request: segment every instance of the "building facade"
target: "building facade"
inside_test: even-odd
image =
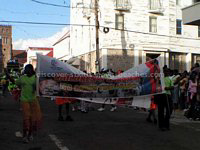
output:
[[[71,58],[70,49],[70,31],[67,31],[60,39],[53,44],[54,54],[54,56],[55,58],[60,60],[64,62],[68,62],[66,61]]]
[[[0,74],[3,70],[3,60],[2,47],[2,40],[0,35]]]
[[[20,65],[21,66],[23,67],[24,65],[27,61],[27,54],[26,50],[12,50],[12,59],[17,61]]]
[[[2,40],[1,41],[2,49],[2,53],[3,67],[6,68],[7,64],[7,62],[11,59],[12,45],[12,26],[6,25],[0,25],[0,35]]]
[[[198,33],[198,26],[183,25],[182,20],[182,8],[192,4],[193,0],[115,0],[71,0],[71,16],[70,23],[72,24],[70,28],[70,50],[74,56],[81,60],[79,65],[81,70],[86,70],[89,72],[95,72],[96,70],[95,64],[97,60],[100,64],[100,68],[111,69],[117,71],[118,69],[125,70],[145,62],[150,58],[155,58],[161,55],[161,62],[163,66],[166,65],[173,69],[178,69],[181,73],[185,70],[189,71],[193,64],[200,61],[200,36]],[[100,43],[97,47],[96,43]]]
[[[195,25],[200,26],[200,15],[199,17],[200,11],[200,0],[193,0],[193,1],[192,5],[189,5],[189,6],[182,9],[183,19],[183,23],[189,25]],[[200,31],[200,28],[199,29]]]
[[[24,65],[28,64],[32,64],[35,69],[37,65],[37,54],[45,55],[51,57],[53,57],[53,48],[43,47],[29,47],[27,51],[27,63]]]

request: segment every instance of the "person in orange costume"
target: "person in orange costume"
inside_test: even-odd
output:
[[[72,98],[68,98],[56,97],[55,103],[56,103],[57,106],[58,104],[58,121],[64,121],[63,114],[62,116],[62,111],[63,105],[65,105],[66,111],[66,116],[65,120],[68,121],[73,121],[72,117],[69,115],[70,107],[70,103],[73,103],[71,102],[75,100]]]

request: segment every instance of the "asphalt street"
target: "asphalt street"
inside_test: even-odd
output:
[[[110,106],[107,106],[105,112],[99,112],[95,110],[88,113],[82,113],[79,111],[70,113],[74,120],[73,122],[63,121],[57,121],[57,107],[53,101],[45,98],[40,99],[40,102],[43,114],[43,124],[42,128],[34,138],[34,140],[28,144],[24,144],[21,138],[15,135],[17,132],[22,130],[22,117],[21,112],[19,109],[19,102],[14,101],[10,96],[5,97],[0,97],[0,150],[162,150],[192,150],[199,149],[200,138],[200,121],[192,121],[188,120],[184,117],[182,112],[177,112],[172,116],[171,123],[171,131],[162,131],[158,130],[157,126],[151,123],[147,123],[145,119],[147,115],[147,112],[135,110],[128,108],[119,108],[114,112],[109,112]],[[101,105],[94,105],[95,108]]]

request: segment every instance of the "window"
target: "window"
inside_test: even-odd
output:
[[[122,14],[116,14],[116,23],[115,28],[121,30],[125,29],[124,28],[124,15]]]
[[[195,63],[199,63],[200,65],[200,55],[198,54],[193,54],[192,57],[192,65],[193,67]]]
[[[152,15],[149,19],[149,32],[151,32],[156,33],[157,31],[157,18],[156,17],[152,17]]]
[[[5,43],[3,44],[8,44],[8,39],[9,38],[5,37],[5,42],[4,40]]]
[[[116,8],[118,9],[122,8],[120,9],[124,9],[127,10],[131,8],[131,2],[130,4],[129,0],[116,0]]]
[[[161,1],[159,0],[149,0],[149,4],[150,10],[156,10],[161,8]]]
[[[198,37],[200,37],[200,26],[198,26]]]
[[[124,0],[116,0],[116,6],[119,7],[123,7],[124,5]]]
[[[186,54],[184,53],[170,53],[169,56],[169,65],[170,69],[174,69],[172,70],[177,69],[180,71],[178,72],[184,72],[182,71],[186,70]]]
[[[177,34],[181,35],[182,33],[182,20],[178,20],[177,18],[176,23],[176,34]]]
[[[9,30],[7,28],[6,32],[7,36],[9,34]]]
[[[180,6],[180,1],[182,0],[176,0],[176,5]]]

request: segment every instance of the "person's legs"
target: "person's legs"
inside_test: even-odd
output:
[[[62,114],[62,105],[58,105],[58,119],[59,121],[63,121],[64,120]]]
[[[155,113],[155,109],[152,109],[152,114],[151,114],[153,118],[154,122],[154,124],[157,124],[156,114]]]
[[[81,112],[86,113],[87,113],[86,106],[86,102],[85,101],[81,101]]]
[[[146,121],[151,123],[152,122],[151,118],[152,114],[152,110],[150,108],[148,116],[146,120]]]
[[[73,120],[69,114],[70,108],[70,104],[68,103],[65,104],[66,112],[66,119],[64,120],[69,121],[73,121]]]
[[[116,105],[112,104],[111,107],[112,107],[110,111],[112,112],[116,110],[117,109]]]
[[[163,103],[159,103],[158,106],[158,126],[161,130],[163,128],[164,120],[164,107]]]
[[[24,143],[28,143],[29,142],[28,139],[29,133],[31,129],[30,130],[31,124],[31,115],[30,110],[31,112],[30,108],[30,104],[28,102],[24,102],[20,105],[22,105],[23,122],[23,141]]]
[[[189,118],[193,118],[193,114],[195,107],[196,101],[196,97],[197,99],[196,95],[194,95],[191,101],[191,106],[190,106],[188,114]]]
[[[103,105],[97,110],[100,111],[104,111],[105,109],[105,104],[101,104]]]
[[[180,109],[183,110],[186,108],[186,101],[185,92],[181,92],[180,97]]]
[[[158,101],[157,106],[158,104],[158,126],[162,131],[164,127],[164,110],[165,104],[166,94],[163,94],[159,96],[159,100],[156,101]]]
[[[172,113],[172,101],[170,97],[170,96],[165,97],[167,98],[165,101],[165,105],[166,113],[164,119],[164,127],[169,130],[170,128],[170,117]]]
[[[3,96],[6,96],[6,84],[3,84],[2,88]]]

